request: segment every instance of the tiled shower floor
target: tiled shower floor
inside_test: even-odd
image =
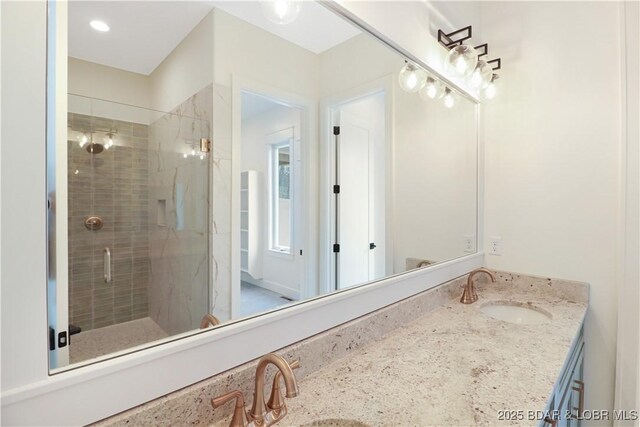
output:
[[[119,324],[91,330],[71,336],[70,355],[70,363],[76,363],[108,354],[129,348],[167,337],[167,333],[150,318],[146,317],[141,319],[125,322]]]

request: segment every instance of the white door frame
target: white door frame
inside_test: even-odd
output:
[[[385,256],[386,272],[393,272],[394,239],[394,223],[395,202],[393,190],[395,181],[394,158],[394,132],[393,123],[395,99],[393,73],[381,78],[333,95],[322,98],[320,102],[320,169],[319,184],[320,216],[319,221],[320,229],[318,265],[319,277],[318,282],[320,294],[333,292],[334,258],[332,250],[333,240],[332,234],[333,226],[332,222],[333,194],[330,190],[333,184],[332,169],[333,140],[332,125],[333,114],[340,106],[379,92],[385,92],[385,132],[386,148],[385,223]]]
[[[291,107],[300,109],[301,115],[300,127],[301,147],[302,190],[298,200],[301,204],[301,223],[297,228],[302,234],[303,250],[300,283],[300,298],[305,299],[318,295],[317,276],[318,265],[317,258],[317,218],[318,204],[317,200],[318,176],[317,148],[317,105],[314,100],[259,82],[233,74],[232,79],[232,150],[231,173],[231,319],[237,318],[240,312],[240,284],[241,280],[240,265],[240,183],[241,161],[241,93],[245,91],[265,96]],[[299,248],[292,249],[293,256],[300,256],[298,252]]]

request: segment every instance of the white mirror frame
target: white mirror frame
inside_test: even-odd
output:
[[[280,348],[446,282],[484,264],[484,252],[478,252],[420,270],[415,270],[367,285],[311,300],[285,309],[230,324],[218,329],[178,339],[144,350],[52,375],[48,374],[46,327],[46,262],[42,249],[46,247],[46,233],[42,232],[38,238],[31,232],[24,242],[15,242],[17,255],[30,254],[24,263],[3,267],[3,277],[23,278],[27,288],[17,290],[18,282],[2,292],[15,309],[6,312],[8,304],[3,301],[3,341],[10,349],[3,348],[2,423],[40,425],[87,424],[126,410],[212,376]],[[6,118],[33,121],[28,103],[45,104],[44,67],[46,4],[42,2],[26,3],[17,2],[8,6],[2,5],[2,15],[11,14],[2,22],[34,22],[32,26],[21,28],[15,25],[2,31],[14,40],[24,38],[23,51],[3,52],[3,59],[15,60],[6,69],[35,84],[33,93],[19,94],[24,98]],[[415,45],[416,40],[402,40],[408,32],[400,30],[403,23],[398,22],[395,32],[387,26],[385,35],[373,28],[384,21],[383,13],[364,3],[349,2],[349,7],[332,2],[322,2],[329,8],[359,26],[425,69],[441,75],[426,63],[431,57],[420,58],[399,45]],[[31,220],[41,218],[43,222],[34,228],[39,233],[45,224],[46,207],[41,203],[46,190],[43,167],[45,156],[43,152],[34,154],[30,164],[2,172],[15,178],[34,173],[27,187],[19,185],[10,194],[3,194],[3,202],[26,199],[36,213],[24,216],[24,223],[16,224],[17,231],[33,227]],[[477,248],[483,248],[483,146],[478,136]],[[59,2],[57,21],[48,30],[66,34],[66,2]],[[23,137],[43,140],[44,124],[37,121],[31,128],[23,130]],[[18,143],[3,149],[3,155],[20,156]],[[477,98],[443,77],[445,82],[476,103]],[[17,100],[18,94],[9,93],[3,103]],[[16,124],[6,133],[17,138]],[[58,77],[62,86],[67,74]],[[17,237],[8,232],[3,238]],[[30,72],[19,74],[28,68]]]

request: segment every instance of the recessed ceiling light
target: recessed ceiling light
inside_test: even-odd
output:
[[[101,32],[106,32],[110,30],[110,28],[105,22],[98,20],[93,20],[90,22],[90,26],[94,29]]]

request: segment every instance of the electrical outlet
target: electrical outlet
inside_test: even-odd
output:
[[[468,235],[464,235],[466,236],[463,236],[463,251],[466,253],[474,253],[476,249],[475,240],[475,236]]]
[[[500,237],[491,237],[489,241],[489,253],[490,255],[501,256],[502,252],[501,249],[502,245]]]

